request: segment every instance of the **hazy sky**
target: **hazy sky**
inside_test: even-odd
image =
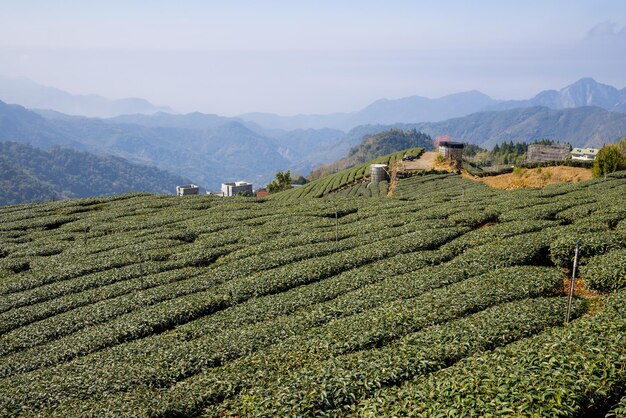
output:
[[[285,114],[354,111],[381,97],[396,98],[414,95],[433,97],[475,89],[500,99],[527,98],[546,88],[560,88],[586,75],[619,88],[626,88],[626,0],[536,0],[338,1],[257,1],[61,0],[0,0],[0,75],[21,76],[74,93],[96,93],[110,98],[143,97],[158,105],[168,105],[180,112],[198,111],[228,115],[259,111]]]

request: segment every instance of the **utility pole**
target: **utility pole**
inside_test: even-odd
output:
[[[572,275],[570,290],[568,300],[567,308],[566,323],[569,323],[571,318],[571,309],[573,298],[575,283],[576,272],[579,249],[581,242],[579,239],[576,243],[574,261]]]

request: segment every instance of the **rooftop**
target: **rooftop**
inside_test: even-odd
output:
[[[439,143],[439,147],[440,146],[451,148],[464,148],[464,143],[456,141],[440,141]]]
[[[599,151],[599,149],[593,148],[573,148],[571,152],[573,154],[597,154]]]
[[[228,182],[222,183],[223,185],[234,186],[242,186],[251,185],[253,184],[246,181],[236,181],[234,182]]]

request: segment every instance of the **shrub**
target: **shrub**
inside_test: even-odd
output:
[[[581,268],[581,276],[585,278],[589,286],[594,289],[601,291],[611,291],[626,287],[626,252],[622,249],[617,249],[601,255],[591,258],[586,265]]]

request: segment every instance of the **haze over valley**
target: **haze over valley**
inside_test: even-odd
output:
[[[22,103],[46,103],[50,108],[30,110],[20,106],[0,103],[0,140],[28,143],[45,150],[52,146],[60,146],[82,151],[125,158],[132,163],[153,166],[190,179],[208,190],[218,190],[221,183],[244,179],[260,186],[267,184],[276,172],[288,169],[305,176],[315,167],[341,159],[367,136],[392,128],[415,129],[434,137],[447,134],[472,144],[487,148],[506,141],[529,142],[545,138],[569,143],[575,147],[600,147],[626,136],[626,90],[599,83],[590,78],[584,78],[568,86],[541,92],[524,101],[496,101],[478,92],[458,93],[437,100],[414,96],[396,100],[379,100],[359,111],[339,114],[287,116],[260,114],[247,114],[231,117],[199,113],[182,114],[168,113],[136,98],[134,102],[145,104],[136,113],[97,118],[61,113],[69,103],[76,110],[88,108],[84,113],[106,115],[119,103],[130,103],[126,100],[110,102],[100,97],[99,105],[90,97],[84,105],[85,97],[62,93],[47,95],[49,89],[39,86],[30,89],[21,97],[13,90],[13,102],[23,96]],[[58,95],[64,98],[60,103],[55,100]]]

